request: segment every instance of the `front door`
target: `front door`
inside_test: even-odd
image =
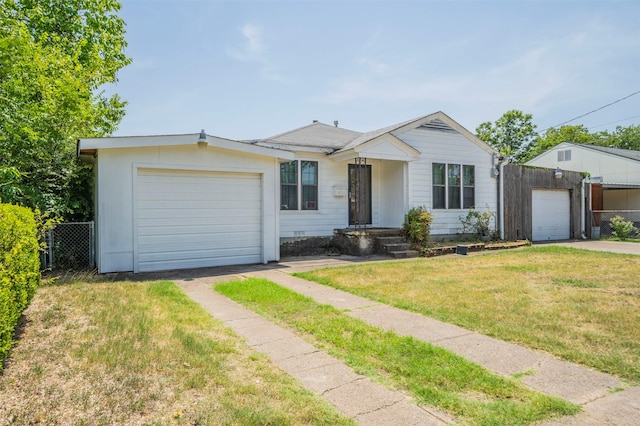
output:
[[[349,164],[348,168],[349,180],[349,225],[369,225],[372,223],[371,176],[371,165],[361,164]]]

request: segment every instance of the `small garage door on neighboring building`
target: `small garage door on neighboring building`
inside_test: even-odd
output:
[[[545,190],[540,189],[532,191],[532,241],[563,240],[570,238],[570,195],[569,190]]]
[[[262,183],[260,174],[244,173],[139,168],[136,182],[134,224],[136,235],[134,242],[134,271],[138,272],[255,263],[262,263]]]

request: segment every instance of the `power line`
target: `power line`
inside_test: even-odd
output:
[[[633,96],[640,93],[640,90],[637,91],[615,101],[593,110],[589,112],[561,123],[557,125],[551,126],[539,133],[543,133],[552,128],[558,127],[586,116],[620,102]]]
[[[637,115],[619,120],[614,121],[598,125],[592,126],[589,127],[588,130],[594,129],[596,128],[618,123],[634,119],[636,118],[640,118],[640,115]]]

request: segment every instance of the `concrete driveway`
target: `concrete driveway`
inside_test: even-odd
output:
[[[569,241],[549,243],[543,243],[547,244],[571,247],[588,250],[610,252],[616,253],[640,255],[640,243],[599,240],[577,240],[573,241]]]

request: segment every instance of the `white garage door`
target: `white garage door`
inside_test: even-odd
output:
[[[559,240],[570,239],[570,201],[569,190],[532,190],[532,241]]]
[[[134,253],[134,270],[140,272],[237,264],[260,263],[262,259],[262,188],[260,174],[142,169],[138,171],[136,186],[136,222],[137,242]]]

